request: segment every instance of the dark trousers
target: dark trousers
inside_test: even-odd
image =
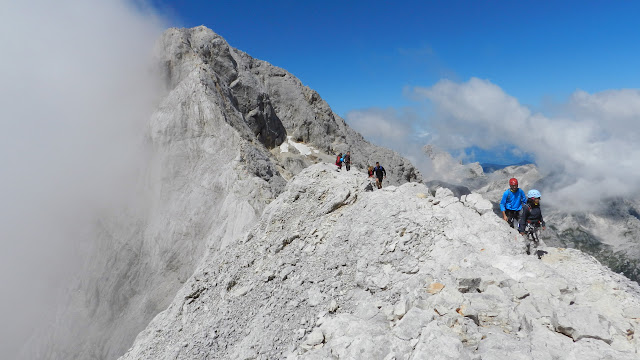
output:
[[[507,217],[509,225],[513,228],[514,228],[514,219],[516,224],[517,222],[518,224],[520,217],[520,210],[511,210],[507,209],[506,211],[505,209],[505,214]]]

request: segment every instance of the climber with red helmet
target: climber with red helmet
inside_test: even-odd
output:
[[[514,178],[509,179],[509,189],[504,192],[500,203],[500,207],[504,220],[508,222],[511,227],[514,228],[514,221],[518,223],[520,216],[520,212],[523,206],[526,202],[527,198],[523,190],[518,188],[518,180]]]

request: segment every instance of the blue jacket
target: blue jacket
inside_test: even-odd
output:
[[[516,210],[518,211],[522,209],[522,205],[526,203],[527,199],[525,194],[522,189],[518,188],[515,194],[509,189],[505,191],[503,195],[500,203],[500,207],[501,211],[510,210]]]

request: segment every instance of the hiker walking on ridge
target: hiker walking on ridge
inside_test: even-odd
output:
[[[520,219],[520,214],[523,204],[525,204],[527,200],[526,196],[523,190],[518,188],[518,182],[516,178],[511,178],[509,181],[509,189],[504,192],[500,203],[500,207],[504,220],[508,222],[511,227],[514,228],[514,219],[517,223]]]
[[[350,151],[347,151],[346,155],[344,157],[344,161],[343,161],[345,165],[346,171],[348,171],[350,170],[351,160],[350,155]]]
[[[376,162],[376,165],[373,169],[374,173],[376,177],[376,185],[380,190],[382,187],[382,182],[383,178],[386,178],[386,171],[384,167],[380,166],[379,162]]]
[[[527,201],[523,209],[519,223],[518,230],[523,237],[528,235],[527,252],[529,255],[538,247],[539,243],[538,234],[541,228],[546,229],[540,206],[541,193],[537,190],[533,189],[527,193]]]
[[[546,229],[541,210],[540,205],[541,194],[538,190],[532,189],[527,194],[527,203],[523,208],[522,215],[519,221],[519,225],[518,229],[521,234],[525,236],[525,229],[527,224],[532,224],[535,226],[541,226],[543,230]]]
[[[338,153],[340,154],[337,156],[335,164],[338,168],[338,170],[341,170],[342,166],[343,159],[342,158],[342,153]]]

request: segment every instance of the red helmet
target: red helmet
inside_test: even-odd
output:
[[[509,181],[509,185],[511,186],[516,185],[514,186],[518,186],[518,180],[515,178],[511,178]]]

